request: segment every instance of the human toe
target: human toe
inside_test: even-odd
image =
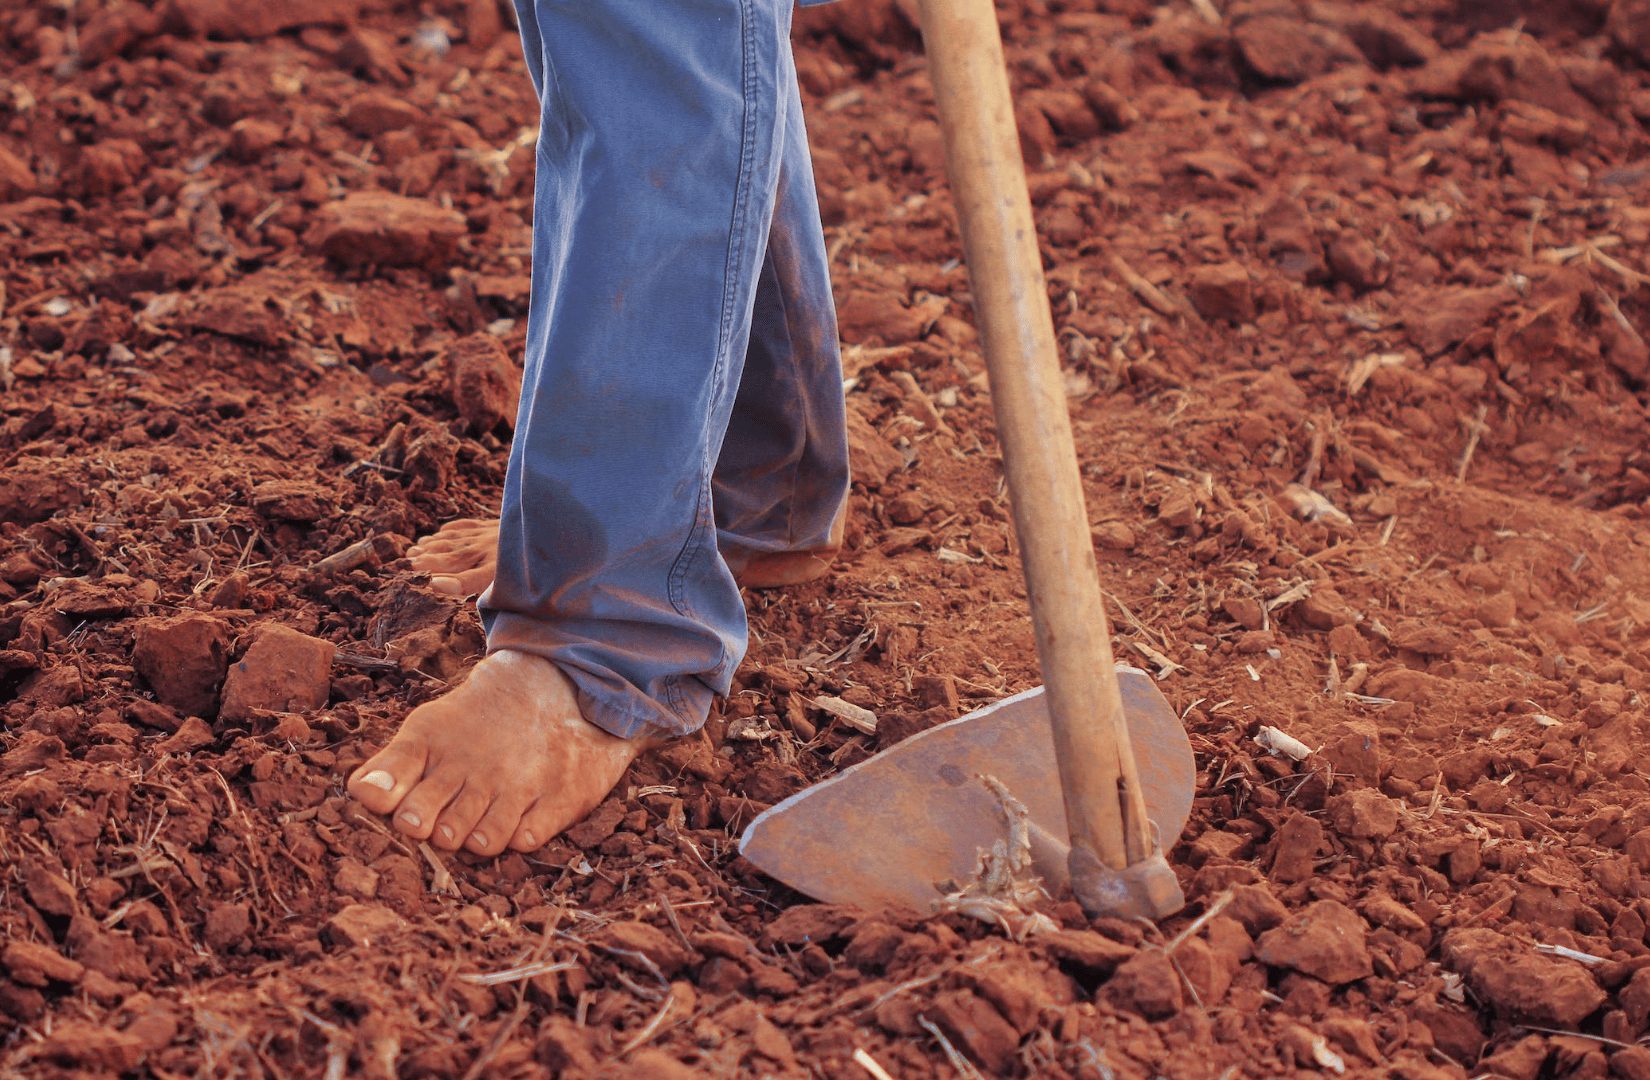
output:
[[[437,574],[430,577],[429,586],[433,591],[444,595],[461,598],[466,595],[463,584],[458,576],[447,574]]]
[[[440,814],[456,795],[462,785],[460,781],[436,776],[426,779],[413,788],[397,809],[393,819],[394,826],[404,834],[418,840],[428,839],[433,833]]]
[[[351,796],[375,813],[388,813],[401,803],[422,777],[426,754],[424,748],[413,740],[398,738],[355,770],[346,784]]]
[[[477,824],[486,813],[493,800],[492,795],[482,789],[479,784],[467,781],[459,792],[446,806],[437,817],[431,840],[436,846],[449,850],[455,850],[464,844]]]
[[[465,847],[476,854],[490,857],[501,853],[510,846],[522,823],[527,803],[519,798],[499,797],[471,831]]]
[[[425,538],[412,545],[407,551],[407,557],[412,558],[449,553],[456,545],[457,541],[437,535]]]
[[[536,851],[545,845],[572,822],[564,820],[566,814],[548,800],[541,799],[527,809],[507,844],[511,849],[525,853]]]
[[[463,596],[477,596],[490,585],[495,575],[496,568],[492,566],[479,566],[472,569],[463,571],[455,575],[450,575]]]

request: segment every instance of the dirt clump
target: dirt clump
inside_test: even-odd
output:
[[[257,628],[243,656],[230,665],[224,681],[220,714],[225,721],[250,719],[259,712],[309,712],[326,705],[331,685],[331,669],[337,646],[273,622]]]
[[[157,700],[191,716],[211,717],[217,710],[218,692],[229,666],[230,626],[221,619],[198,612],[166,619],[151,619],[137,624],[132,665],[153,690]]]

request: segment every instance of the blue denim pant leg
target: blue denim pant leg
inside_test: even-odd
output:
[[[794,67],[787,54],[782,161],[777,201],[758,288],[743,373],[713,484],[722,555],[736,567],[759,554],[827,547],[833,522],[846,497],[850,481],[838,332],[810,154]]]
[[[788,40],[790,4],[784,0],[675,0],[621,4],[586,0],[516,0],[528,65],[542,102],[535,197],[533,271],[523,398],[506,478],[497,577],[480,602],[490,650],[516,649],[553,659],[575,682],[587,717],[615,735],[680,734],[701,725],[714,695],[726,692],[748,640],[743,604],[717,543],[711,479],[734,410],[780,185],[783,133],[795,101]]]

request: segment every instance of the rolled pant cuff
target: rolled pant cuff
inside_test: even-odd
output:
[[[667,677],[653,687],[657,697],[650,697],[625,677],[590,662],[591,643],[577,640],[559,641],[551,628],[534,618],[510,613],[486,612],[488,654],[504,650],[538,656],[553,662],[573,682],[582,718],[618,738],[677,738],[702,729],[717,691],[692,675]]]

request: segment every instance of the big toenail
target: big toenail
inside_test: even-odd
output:
[[[399,815],[400,819],[411,827],[416,828],[420,827],[421,823],[421,818],[415,813],[408,811]]]
[[[365,785],[389,791],[395,787],[395,778],[385,770],[375,770],[362,777],[360,782]]]
[[[471,834],[470,840],[473,846],[480,847],[486,847],[489,843],[484,833],[477,831]]]

